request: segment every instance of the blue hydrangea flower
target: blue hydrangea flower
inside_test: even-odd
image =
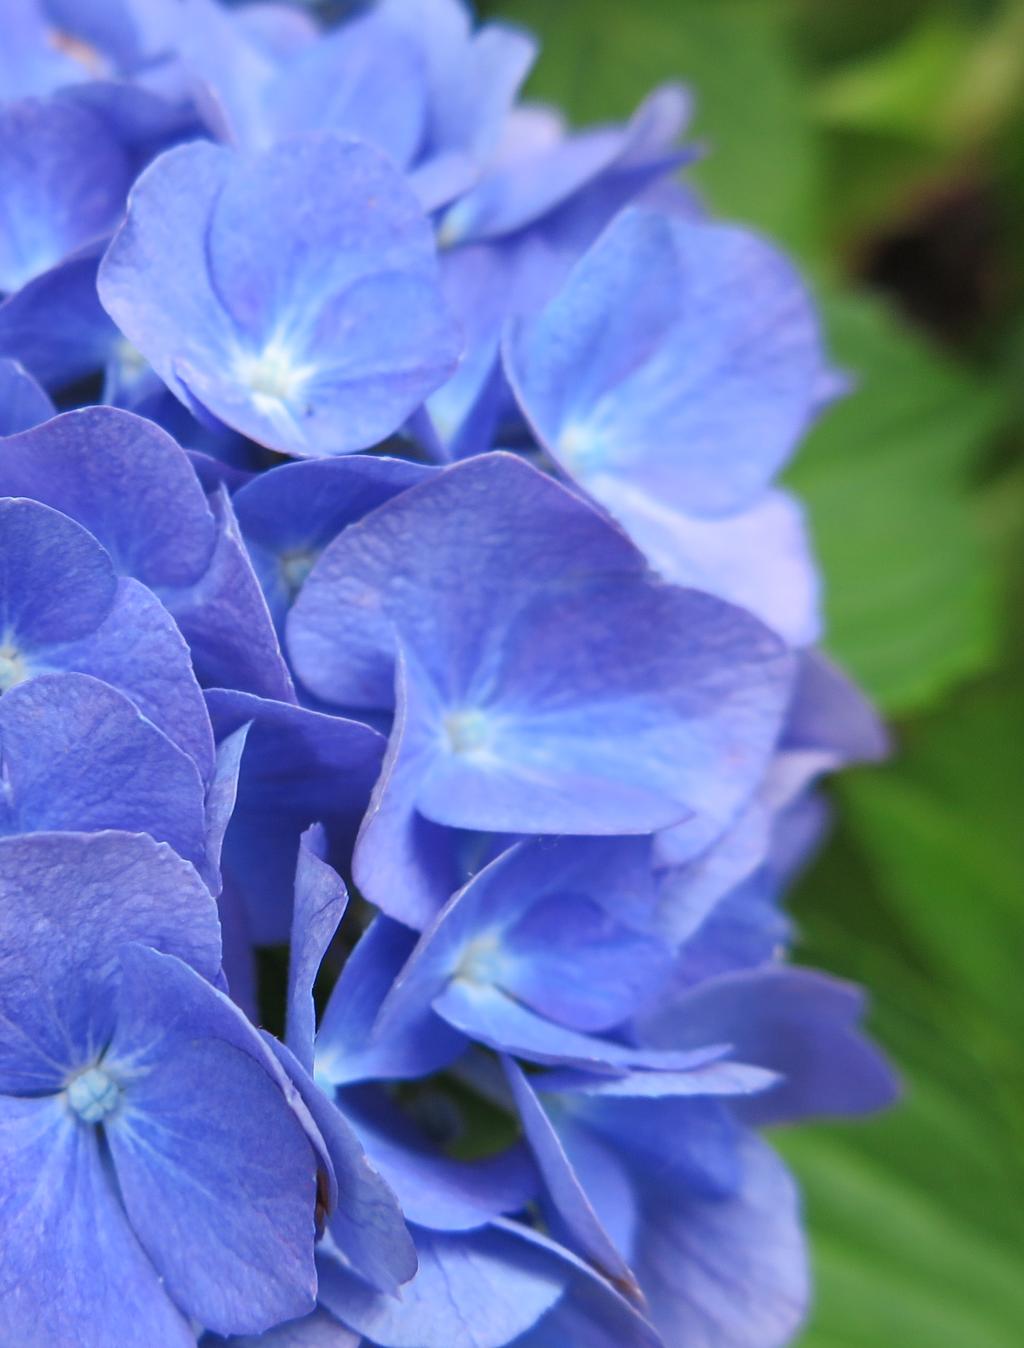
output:
[[[257,1331],[310,1309],[315,1292],[313,1229],[314,1153],[262,1042],[237,1009],[211,983],[219,968],[219,931],[213,899],[188,865],[146,836],[98,831],[0,839],[0,1006],[7,1030],[0,1056],[0,1122],[5,1158],[0,1187],[6,1255],[0,1281],[0,1332],[9,1343],[193,1343],[192,1319],[226,1333]]]
[[[397,429],[422,398],[452,370],[458,351],[456,337],[440,298],[431,232],[411,192],[383,156],[360,142],[325,133],[294,138],[252,158],[204,143],[186,144],[159,157],[134,187],[127,219],[103,259],[99,281],[101,299],[121,329],[186,405],[218,418],[271,448],[304,457],[362,449]]]
[[[0,107],[0,167],[5,183],[5,213],[0,239],[0,292],[10,295],[66,259],[78,249],[109,236],[118,225],[132,176],[131,157],[103,121],[72,100],[57,98],[8,103]]]
[[[475,1164],[459,1162],[440,1156],[383,1095],[373,1091],[337,1092],[323,1073],[323,1042],[345,1032],[343,1021],[359,1020],[374,998],[371,986],[358,991],[347,970],[345,995],[335,994],[315,1041],[310,991],[317,967],[345,907],[340,884],[307,853],[298,866],[289,993],[288,1042],[324,1086],[319,1112],[332,1096],[360,1137],[370,1158],[399,1197],[415,1246],[419,1269],[395,1299],[355,1278],[327,1241],[318,1250],[320,1302],[338,1321],[368,1335],[367,1342],[383,1345],[418,1343],[434,1348],[449,1344],[546,1344],[566,1341],[558,1336],[579,1330],[588,1344],[655,1345],[655,1336],[641,1315],[583,1261],[530,1229],[500,1215],[519,1211],[536,1194],[537,1176],[521,1148]],[[296,1328],[297,1342],[326,1328],[323,1315]],[[389,960],[383,946],[375,952]]]
[[[0,354],[21,361],[43,382],[59,385],[81,376],[102,362],[115,331],[96,300],[95,277],[100,251],[119,222],[137,165],[122,136],[104,118],[73,98],[56,96],[0,104],[0,169],[5,185],[5,207],[0,240]]]
[[[624,212],[579,263],[562,289],[540,316],[514,324],[507,335],[506,366],[523,409],[544,446],[566,471],[620,520],[662,575],[674,582],[704,587],[751,608],[798,645],[818,636],[816,580],[799,508],[790,497],[766,489],[819,406],[827,372],[815,314],[801,283],[787,262],[759,239],[739,229],[643,211]]]
[[[417,860],[419,816],[436,825],[509,833],[616,833],[653,831],[693,814],[725,819],[758,776],[776,735],[789,693],[791,665],[777,641],[748,615],[696,593],[660,586],[645,574],[642,559],[621,534],[574,496],[512,456],[492,455],[458,465],[384,504],[329,545],[309,576],[288,618],[288,647],[300,678],[319,698],[348,707],[387,708],[393,704],[398,656],[398,712],[385,769],[360,840],[356,874],[362,890],[394,916],[420,926],[435,903]]]

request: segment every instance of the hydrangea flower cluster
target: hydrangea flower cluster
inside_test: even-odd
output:
[[[793,1337],[808,1297],[798,1198],[759,1127],[880,1107],[894,1089],[887,1066],[858,1032],[858,991],[787,962],[782,890],[821,829],[820,774],[885,748],[870,708],[820,653],[816,575],[798,503],[772,483],[810,421],[840,389],[800,277],[766,241],[712,219],[679,181],[688,98],[679,87],[656,90],[626,125],[570,131],[555,110],[519,99],[535,43],[504,24],[475,27],[458,0],[381,0],[326,32],[297,7],[191,0],[16,0],[0,54],[0,433],[0,1342],[26,1348],[176,1348],[227,1342],[298,1348],[771,1348]]]

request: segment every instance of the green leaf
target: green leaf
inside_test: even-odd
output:
[[[996,595],[994,568],[984,548],[967,483],[1003,412],[1003,397],[976,378],[943,359],[870,300],[845,298],[827,305],[829,335],[836,358],[858,381],[856,393],[828,413],[802,449],[789,480],[806,501],[825,576],[829,646],[888,713],[903,712],[933,703],[948,687],[989,665],[995,651]]]
[[[817,1301],[811,1324],[801,1348],[882,1348],[1017,1348],[1024,1319],[1024,1289],[1018,1261],[1000,1244],[952,1217],[936,1194],[905,1184],[897,1174],[823,1131],[816,1134],[798,1133],[782,1139],[782,1149],[803,1183],[814,1240]],[[956,1157],[936,1158],[949,1180],[955,1178]]]
[[[943,11],[929,14],[900,41],[859,62],[845,66],[822,83],[815,100],[816,113],[828,126],[933,142],[945,140],[948,134],[946,118],[950,96],[958,85],[970,50],[974,29],[955,13]]]
[[[897,1110],[868,1123],[807,1130],[777,1138],[806,1188],[819,1291],[818,1305],[803,1348],[863,1348],[892,1344],[905,1348],[1009,1348],[1019,1342],[1024,1306],[1018,1254],[1024,1247],[1024,1012],[1020,899],[1024,893],[1019,746],[1024,740],[1024,709],[1013,669],[959,691],[938,714],[907,729],[889,766],[855,774],[840,787],[842,831],[802,885],[797,905],[805,937],[800,956],[867,981],[875,997],[874,1027],[906,1075],[906,1098]]]
[[[1012,141],[1009,125],[1024,100],[1024,7],[1019,0],[1007,0],[999,6],[933,6],[903,35],[825,73],[815,84],[811,111],[825,138],[823,145],[829,176],[827,234],[846,248],[920,209],[923,203],[944,197],[949,185],[976,179],[976,162],[999,134]]]
[[[853,63],[841,67],[820,83],[813,103],[819,119],[830,128],[870,133],[882,137],[901,137],[951,149],[985,138],[1003,123],[1021,103],[1021,79],[1024,74],[1024,7],[1016,0],[1008,0],[987,23],[979,23],[978,16],[947,9],[927,11],[906,36]]]

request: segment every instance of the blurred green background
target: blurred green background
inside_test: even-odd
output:
[[[882,768],[850,772],[834,789],[838,828],[794,898],[802,935],[798,957],[862,981],[873,994],[873,1029],[903,1069],[908,1098],[891,1116],[853,1126],[819,1126],[777,1138],[805,1185],[817,1273],[817,1305],[802,1348],[1020,1348],[1024,1340],[1024,885],[1024,648],[1017,622],[1024,575],[1024,0],[497,0],[481,10],[527,23],[545,43],[530,93],[562,103],[577,123],[621,117],[660,79],[683,78],[698,96],[695,132],[710,151],[694,176],[717,213],[760,226],[796,253],[821,296],[837,360],[857,377],[860,391],[824,418],[789,475],[807,502],[828,585],[829,648],[875,697],[893,727],[895,758]]]

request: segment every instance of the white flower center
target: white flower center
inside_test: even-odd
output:
[[[479,755],[487,749],[491,739],[492,727],[486,714],[478,710],[469,709],[462,711],[449,713],[444,719],[444,728],[449,749],[454,753],[462,756]]]
[[[558,448],[561,456],[577,473],[592,471],[600,466],[605,456],[605,448],[599,437],[592,428],[580,423],[570,423],[562,431],[558,439]]]
[[[262,400],[288,403],[298,398],[306,382],[315,371],[313,366],[296,362],[287,344],[279,338],[272,338],[259,353],[241,352],[236,359],[235,366],[238,379],[252,391],[258,403]]]
[[[99,1124],[118,1107],[121,1097],[120,1087],[102,1067],[94,1066],[81,1072],[70,1080],[66,1089],[67,1099],[71,1108],[85,1124]]]
[[[292,596],[296,596],[320,555],[320,550],[315,548],[303,548],[284,552],[280,556],[280,568],[285,585]]]
[[[454,976],[466,982],[488,985],[498,982],[502,963],[501,934],[498,930],[482,933],[470,941],[465,948],[459,960]]]
[[[25,680],[29,676],[24,659],[18,650],[10,644],[0,645],[0,694],[4,693]]]

